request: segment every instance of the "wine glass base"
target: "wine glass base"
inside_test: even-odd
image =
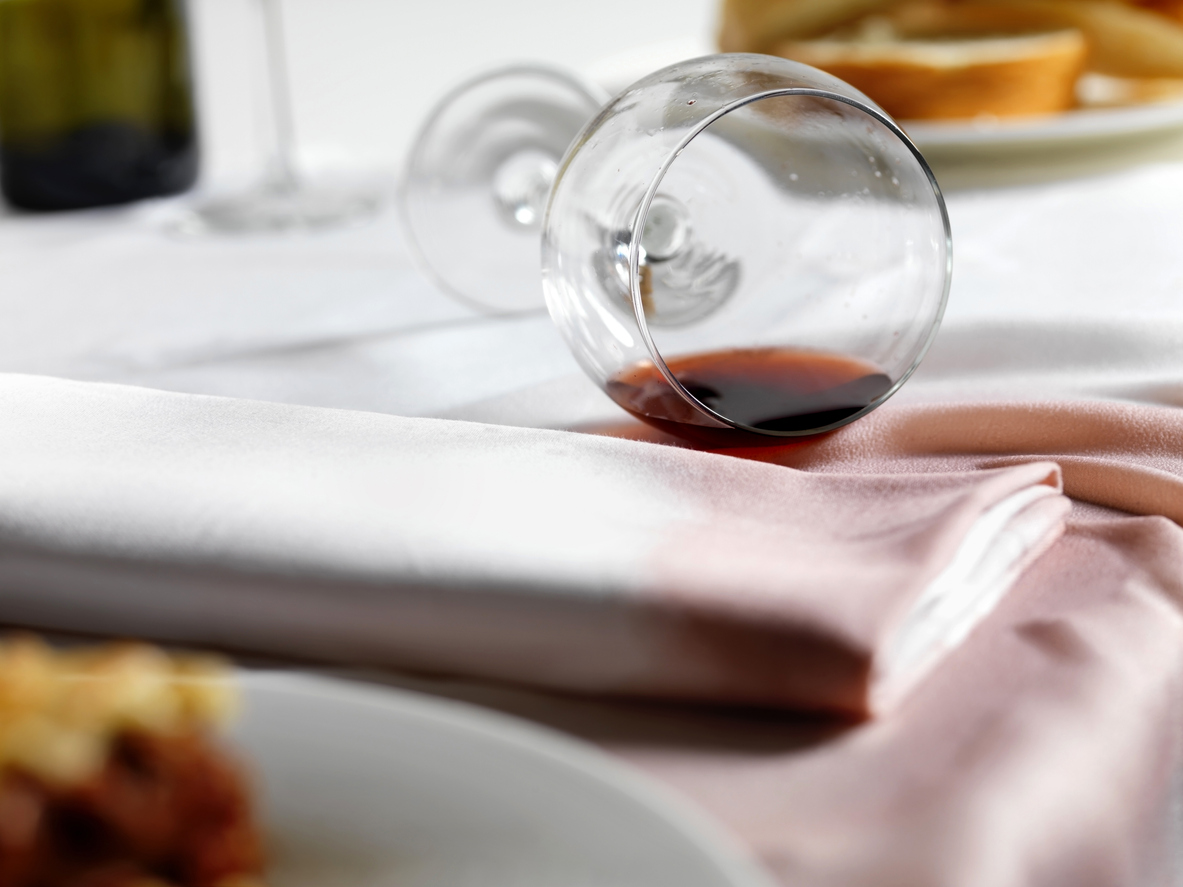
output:
[[[360,190],[300,185],[293,188],[263,188],[230,196],[209,198],[194,204],[169,226],[178,233],[194,235],[207,234],[291,233],[334,228],[364,221],[376,215],[384,202],[379,194]]]

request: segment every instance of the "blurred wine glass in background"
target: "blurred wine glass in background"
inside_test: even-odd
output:
[[[398,205],[407,240],[423,271],[446,293],[491,315],[543,310],[539,263],[540,237],[547,200],[560,163],[573,139],[609,98],[602,89],[570,72],[540,64],[523,64],[494,69],[458,85],[442,99],[423,124],[409,154],[399,192]]]
[[[297,180],[304,189],[334,183],[368,186],[387,199],[421,123],[448,88],[483,71],[529,61],[562,68],[604,86],[608,93],[663,65],[710,51],[717,13],[716,0],[600,0],[594,5],[573,4],[560,8],[540,0],[500,0],[496,5],[450,0],[426,4],[391,3],[387,0],[281,0],[284,67],[296,137],[287,144]],[[192,37],[201,146],[201,197],[228,197],[257,191],[264,181],[264,160],[276,155],[276,138],[261,29],[260,0],[191,0],[186,5]]]
[[[265,175],[260,184],[243,192],[206,198],[196,203],[174,223],[184,233],[215,233],[238,234],[308,230],[332,227],[362,220],[375,214],[383,203],[379,191],[341,185],[315,184],[304,180],[298,172],[293,102],[281,0],[255,0],[262,21],[263,45],[271,126]]]

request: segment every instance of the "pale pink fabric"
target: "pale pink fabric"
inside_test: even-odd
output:
[[[1074,499],[1138,514],[1162,515],[1183,522],[1183,410],[1103,400],[899,405],[890,404],[856,422],[822,438],[779,446],[727,449],[730,455],[789,466],[813,472],[917,473],[1003,466],[1041,458],[1061,465],[1065,493]],[[682,442],[638,423],[627,423],[601,432],[682,446]]]
[[[1037,530],[1019,549],[1017,572],[1057,537],[1066,508],[1055,464],[1039,460],[992,470],[829,476],[715,454],[581,434],[282,405],[27,376],[0,377],[0,613],[6,621],[54,629],[129,634],[285,655],[510,681],[572,692],[838,712],[863,718],[876,706],[889,645],[928,586],[942,575],[983,513],[1025,491],[1047,494],[1025,507]]]
[[[910,475],[858,474],[821,476],[796,471],[781,478],[770,476],[763,490],[746,483],[716,485],[709,508],[711,519],[673,524],[650,556],[644,606],[663,615],[668,628],[652,662],[648,685],[661,697],[808,710],[824,710],[860,717],[889,708],[897,699],[876,693],[890,648],[922,591],[950,561],[976,520],[1005,497],[1033,485],[1059,486],[1058,472],[1048,462],[1036,461],[997,470],[918,473]],[[1049,528],[1019,563],[1019,569],[1035,560],[1057,537],[1067,501],[1053,496],[1029,506],[1027,516]],[[715,462],[700,466],[723,475],[731,468]]]
[[[1180,516],[1181,423],[1172,410],[1114,404],[891,406],[821,441],[722,455],[594,436],[293,407],[29,377],[0,377],[0,603],[9,620],[57,628],[120,632],[531,683],[559,690],[733,704],[729,710],[533,698],[518,709],[594,738],[655,773],[720,817],[790,886],[1076,887],[1165,884],[1171,783],[1179,763],[1177,718],[1183,661],[1183,532],[1171,519]],[[869,677],[885,636],[976,515],[1012,491],[1058,481],[1057,461],[1081,507],[1065,534],[1033,563],[1001,606],[893,710],[860,725],[794,721],[785,706],[867,712]],[[795,581],[803,558],[825,552],[826,571]],[[760,714],[735,710],[734,702],[763,704]]]
[[[669,784],[724,822],[787,887],[1173,887],[1179,880],[1180,705],[1183,695],[1183,530],[1160,517],[1124,517],[1081,520],[1030,568],[998,610],[895,712],[853,727],[762,711],[750,713],[586,701],[469,685],[427,685],[420,688],[499,708],[596,741]]]
[[[1178,527],[1150,517],[1077,527],[1031,569],[991,622],[948,660],[895,715],[803,749],[743,746],[743,738],[761,732],[740,724],[728,741],[699,743],[693,730],[661,746],[614,739],[612,748],[696,798],[744,838],[786,885],[838,887],[957,887],[1166,885],[1175,883],[1179,750],[1179,711],[1183,690],[1183,621],[1178,610],[1183,544]]]
[[[474,698],[558,726],[599,742],[674,786],[728,824],[788,887],[1141,887],[1178,884],[1178,795],[1183,756],[1180,717],[1183,700],[1183,511],[1183,411],[1106,402],[889,406],[826,438],[779,447],[727,451],[732,455],[822,473],[918,476],[931,471],[965,471],[1049,458],[1062,466],[1065,490],[1077,503],[1067,534],[1028,570],[1003,604],[898,710],[854,728],[773,716],[615,706],[483,692]],[[639,425],[627,425],[613,433],[683,445]]]
[[[736,717],[626,711],[577,713],[551,702],[519,709],[596,739],[686,792],[730,825],[788,886],[800,887],[1011,887],[1102,887],[1176,884],[1180,875],[1178,806],[1183,695],[1183,507],[1183,412],[1169,408],[1090,402],[892,405],[826,438],[779,447],[728,451],[733,455],[821,473],[915,473],[988,468],[1050,458],[1062,467],[1065,491],[1078,503],[1067,533],[1027,572],[1000,609],[895,713],[851,730]],[[678,444],[636,424],[617,428],[612,433]]]

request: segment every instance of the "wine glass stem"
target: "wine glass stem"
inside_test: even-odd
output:
[[[294,191],[297,186],[295,159],[295,138],[292,101],[281,5],[281,0],[259,0],[263,21],[269,97],[271,106],[272,135],[270,148],[272,153],[268,173],[270,186],[279,191]]]

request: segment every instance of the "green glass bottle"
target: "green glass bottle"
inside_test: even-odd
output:
[[[194,183],[199,163],[189,50],[183,0],[0,0],[0,189],[10,204],[32,210],[61,210],[114,204],[182,191]]]

